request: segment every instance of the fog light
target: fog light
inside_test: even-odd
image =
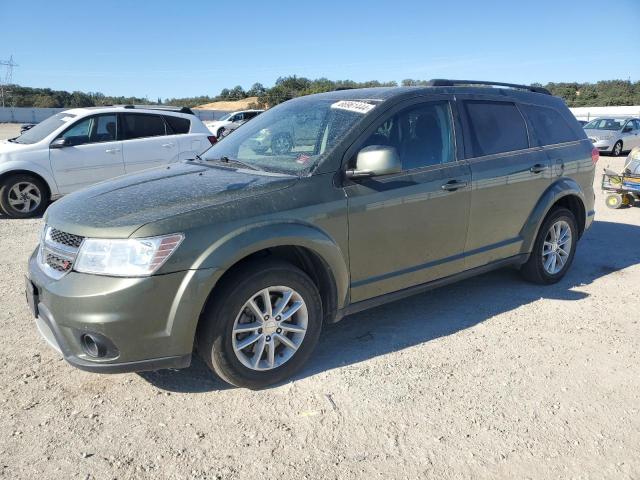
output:
[[[102,344],[98,338],[90,334],[83,334],[81,337],[81,341],[83,349],[89,356],[96,358],[103,357],[106,353],[106,347]]]

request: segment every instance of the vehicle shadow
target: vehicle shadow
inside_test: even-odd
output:
[[[316,351],[305,367],[289,381],[297,380],[336,368],[358,363],[377,356],[386,354],[452,334],[488,320],[497,315],[544,298],[571,301],[583,299],[587,294],[573,289],[625,268],[640,263],[640,251],[631,239],[640,239],[640,226],[617,223],[596,221],[580,242],[572,268],[563,280],[552,286],[542,286],[524,282],[515,269],[505,269],[489,273],[435,290],[353,315],[336,324],[325,327]],[[213,376],[205,365],[195,356],[191,367],[178,371],[155,372],[143,376],[158,388],[181,392],[204,392],[229,387]]]

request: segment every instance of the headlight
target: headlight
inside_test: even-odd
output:
[[[114,276],[125,276],[130,277],[151,275],[160,268],[178,247],[184,238],[183,234],[174,234],[166,236],[132,239],[94,239],[88,238],[83,241],[73,268],[78,272]]]

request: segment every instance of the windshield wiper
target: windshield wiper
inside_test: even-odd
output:
[[[242,166],[249,169],[259,171],[263,171],[263,170],[255,166],[236,159],[231,159],[227,156],[223,156],[218,159],[214,160],[217,161],[228,164],[232,163],[235,164]]]

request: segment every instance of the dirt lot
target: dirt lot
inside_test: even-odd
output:
[[[27,257],[36,244],[41,220],[0,220],[0,323],[0,478],[23,479],[124,478],[281,478],[373,478],[640,479],[640,294],[640,208],[608,211],[599,195],[597,220],[580,244],[573,268],[561,283],[547,288],[524,283],[512,269],[496,272],[354,316],[326,329],[311,363],[290,383],[259,392],[230,388],[213,378],[198,360],[188,370],[106,376],[81,372],[69,366],[39,338],[23,297],[23,278]],[[604,157],[600,165],[619,167],[622,161]]]
[[[11,138],[17,136],[20,132],[20,124],[6,123],[0,123],[0,139]]]

